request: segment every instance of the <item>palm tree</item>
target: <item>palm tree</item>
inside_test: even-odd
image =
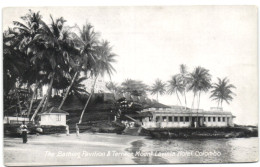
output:
[[[15,83],[20,79],[27,67],[26,59],[26,55],[17,48],[17,41],[16,37],[19,33],[14,33],[10,28],[9,30],[3,33],[3,56],[4,60],[3,64],[4,82],[4,96],[6,96],[9,92],[9,91],[15,87]]]
[[[185,101],[185,109],[187,106],[186,92],[188,91],[188,87],[191,81],[191,78],[189,72],[187,70],[187,66],[183,64],[181,64],[180,67],[180,73],[177,75],[179,76],[181,81],[184,88],[183,92]]]
[[[206,69],[202,67],[198,67],[197,66],[191,74],[191,76],[192,80],[190,85],[189,90],[192,90],[194,94],[193,101],[193,105],[194,103],[194,99],[197,94],[198,97],[198,108],[199,110],[200,98],[201,92],[207,92],[211,87],[211,75],[209,74],[209,70]]]
[[[109,42],[107,41],[102,41],[101,45],[97,47],[96,46],[97,56],[96,54],[97,59],[95,63],[95,65],[92,72],[94,77],[94,82],[92,86],[91,94],[90,94],[82,111],[78,125],[79,124],[81,124],[84,113],[88,105],[91,98],[94,93],[94,89],[96,82],[97,79],[99,75],[103,76],[106,73],[111,78],[112,73],[116,70],[114,68],[111,64],[117,61],[113,58],[116,56],[113,52],[112,54],[112,47],[109,46]]]
[[[39,22],[41,21],[42,16],[41,16],[39,11],[37,12],[33,12],[30,8],[29,11],[26,15],[21,17],[21,18],[25,23],[25,24],[21,22],[15,21],[13,21],[14,25],[19,26],[17,27],[20,31],[24,31],[25,34],[26,32],[28,36],[32,36],[32,37],[37,34],[37,32],[40,26]]]
[[[14,70],[19,68],[19,74],[17,77],[19,81],[20,82],[26,84],[28,89],[30,89],[30,86],[34,85],[34,90],[30,102],[31,100],[30,105],[28,105],[27,117],[28,116],[29,116],[32,106],[37,87],[38,87],[40,80],[41,78],[42,80],[42,75],[38,75],[40,70],[39,68],[39,64],[36,65],[31,63],[30,60],[31,59],[33,55],[30,51],[29,44],[34,38],[37,34],[40,28],[41,16],[38,12],[32,12],[30,9],[29,11],[26,15],[21,17],[22,21],[23,22],[16,21],[12,22],[14,23],[14,27],[11,31],[10,27],[8,31],[9,32],[9,36],[7,41],[5,42],[9,43],[3,47],[10,50],[8,51],[13,55],[11,56],[6,57],[5,63],[6,62],[8,63],[7,59],[8,60],[12,57],[14,57],[19,51],[19,54],[15,61],[16,62],[14,65],[17,66],[13,68]],[[11,46],[12,47],[13,47],[12,53],[10,51]],[[20,68],[21,64],[23,64],[23,69]],[[8,86],[9,84],[13,82],[8,82]],[[14,76],[14,73],[11,75]]]
[[[225,78],[221,80],[220,78],[216,78],[218,79],[218,83],[214,83],[212,87],[213,87],[213,90],[210,92],[212,93],[210,97],[210,98],[214,98],[212,99],[218,102],[218,106],[216,107],[219,107],[219,103],[222,108],[222,104],[224,100],[228,105],[230,100],[231,102],[233,99],[232,95],[235,95],[232,91],[231,89],[233,88],[237,88],[232,84],[229,84],[229,80],[226,78]]]
[[[34,38],[30,44],[30,48],[31,48],[33,53],[35,53],[31,60],[32,63],[41,62],[42,67],[48,75],[49,81],[47,93],[45,94],[31,119],[33,120],[40,108],[43,103],[42,111],[45,111],[48,105],[48,101],[51,95],[52,88],[54,80],[56,76],[63,76],[67,75],[70,68],[69,64],[71,60],[71,53],[75,51],[73,40],[70,36],[70,30],[64,26],[66,20],[62,17],[55,20],[50,15],[52,22],[49,28],[46,23],[41,20],[40,23],[42,27],[38,34]]]
[[[36,95],[36,91],[41,81],[41,84],[46,84],[46,80],[43,79],[47,77],[39,74],[41,70],[41,62],[36,63],[32,63],[30,62],[31,58],[35,55],[31,52],[30,45],[30,43],[39,32],[41,27],[42,17],[37,11],[37,13],[30,10],[29,11],[26,15],[21,17],[22,21],[24,22],[14,21],[13,20],[14,25],[15,25],[13,34],[15,34],[18,42],[18,49],[26,55],[26,68],[24,74],[20,76],[22,76],[22,82],[27,83],[27,87],[34,85],[34,88],[27,114],[28,118],[29,117],[32,107],[35,95]]]
[[[182,106],[182,104],[178,94],[178,92],[182,94],[185,89],[185,88],[180,77],[178,75],[174,75],[170,81],[168,81],[168,94],[171,94],[176,93],[176,94],[181,106]]]
[[[206,69],[202,67],[198,67],[194,69],[194,70],[191,74],[192,81],[189,89],[193,91],[194,95],[193,100],[193,104],[194,102],[195,95],[199,96],[198,97],[197,117],[197,122],[199,121],[198,116],[200,102],[200,98],[201,92],[207,92],[211,87],[211,75],[209,74],[209,70]]]
[[[107,83],[106,84],[106,88],[107,86],[108,90],[112,91],[114,95],[118,90],[118,85],[115,83],[111,81]]]
[[[146,92],[148,91],[148,86],[141,81],[130,79],[126,79],[125,81],[121,83],[121,85],[120,89],[121,93],[130,93],[131,95],[138,96],[146,96]]]
[[[87,92],[85,86],[83,82],[88,78],[86,77],[81,77],[78,75],[75,80],[73,85],[72,85],[70,93],[77,96],[81,98],[82,93],[83,94],[86,94]]]
[[[157,102],[159,102],[158,97],[159,93],[161,95],[165,94],[166,91],[165,86],[166,88],[166,84],[164,83],[159,79],[157,79],[153,85],[151,89],[151,94],[154,95],[152,94],[157,94]]]
[[[80,52],[79,56],[75,56],[75,61],[71,61],[71,66],[74,67],[75,72],[69,86],[66,91],[65,95],[63,98],[61,103],[58,108],[61,109],[76,79],[81,71],[83,71],[86,73],[91,70],[94,64],[95,64],[96,56],[96,52],[95,48],[98,46],[99,40],[98,42],[99,33],[95,32],[93,26],[89,23],[85,23],[87,24],[83,26],[82,30],[78,28],[80,32],[78,33],[80,33],[79,37],[74,33],[72,34],[74,38],[74,40],[78,48],[79,47],[80,48]]]

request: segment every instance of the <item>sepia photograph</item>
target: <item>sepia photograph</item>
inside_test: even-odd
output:
[[[254,6],[197,6],[102,6],[68,7],[7,7],[2,9],[3,70],[3,160],[6,166],[96,165],[171,164],[213,164],[259,162],[258,113],[259,98],[258,91],[258,8]]]

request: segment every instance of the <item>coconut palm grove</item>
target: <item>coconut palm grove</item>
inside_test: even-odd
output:
[[[39,115],[53,108],[58,111],[65,111],[69,114],[66,121],[72,131],[76,129],[78,124],[80,131],[90,125],[92,126],[99,126],[99,124],[114,124],[120,127],[120,121],[124,120],[126,116],[130,119],[134,120],[131,116],[126,114],[133,114],[147,108],[151,108],[157,106],[162,107],[167,105],[160,103],[160,96],[167,94],[177,97],[180,110],[195,109],[200,109],[200,97],[206,94],[210,94],[210,98],[216,102],[216,107],[221,109],[223,102],[230,104],[235,94],[234,92],[235,86],[231,84],[228,78],[218,78],[218,83],[211,83],[212,77],[209,69],[199,66],[190,71],[185,64],[181,64],[178,71],[167,81],[162,81],[159,77],[155,80],[153,85],[147,85],[142,81],[131,79],[127,79],[121,83],[112,83],[113,75],[116,71],[113,65],[117,63],[117,56],[124,56],[115,54],[108,40],[102,39],[100,33],[95,31],[95,26],[88,22],[82,27],[76,25],[71,27],[66,24],[66,18],[53,18],[51,14],[49,15],[51,22],[44,22],[40,12],[29,11],[11,25],[9,29],[4,31],[3,36],[4,76],[4,115],[27,118],[29,124],[36,124],[40,120]],[[106,74],[111,79],[105,84],[110,93],[95,93],[94,88],[98,77],[102,77]],[[188,106],[187,94],[193,94],[192,105]],[[44,86],[47,88],[42,97],[37,96]],[[93,80],[93,85],[86,85],[82,82],[86,80]],[[150,99],[151,95],[155,95],[157,99]]]

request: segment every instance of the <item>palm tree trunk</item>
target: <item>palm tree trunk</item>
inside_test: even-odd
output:
[[[36,115],[41,107],[43,103],[47,97],[51,92],[51,90],[54,78],[54,73],[49,84],[47,92],[43,97],[41,101],[37,107],[37,108],[34,113],[31,119],[31,121],[33,121]],[[46,105],[48,104],[46,103],[45,103]]]
[[[157,94],[157,102],[159,102],[158,99],[158,91]]]
[[[47,94],[45,94],[42,98],[42,99],[36,109],[33,115],[34,116],[32,116],[30,121],[33,121],[40,108],[45,100],[47,96]]]
[[[54,79],[54,77],[55,73],[53,73],[49,86],[47,93],[47,97],[46,100],[42,109],[43,113],[45,111],[48,105],[49,100],[52,93],[52,87]]]
[[[194,103],[195,97],[196,95],[194,91],[194,94],[192,104],[191,108],[193,109],[194,107]]]
[[[90,96],[89,96],[87,101],[82,111],[78,125],[79,124],[81,124],[84,113],[88,105],[91,98],[94,93],[94,89],[98,75],[97,75],[94,81],[91,92]]]
[[[178,92],[176,89],[176,94],[181,106],[182,106],[182,104],[179,97]]]
[[[36,97],[35,97],[37,101],[38,92],[38,89],[36,89]]]
[[[201,92],[200,90],[198,97],[198,102],[197,115],[197,124],[199,124],[199,120],[198,115],[200,102],[200,96]]]
[[[201,91],[199,92],[198,101],[198,109],[199,111],[200,101],[200,97]]]
[[[77,71],[74,75],[72,80],[69,86],[66,91],[66,93],[62,100],[61,104],[59,105],[58,110],[59,108],[60,110],[63,105],[69,93],[72,86],[75,81],[76,78],[78,74],[78,73]]]
[[[37,80],[36,83],[35,88],[34,88],[32,97],[29,108],[27,115],[28,119],[29,118],[32,108],[32,107],[34,100],[35,94],[36,96],[38,85],[39,87],[39,83]]]
[[[46,98],[43,104],[43,106],[41,110],[42,113],[45,109],[45,108],[47,101],[46,100],[49,95],[48,93],[46,97]]]
[[[19,112],[21,115],[22,109],[20,102],[19,94],[18,93],[17,88],[15,88],[15,92],[17,93],[15,93],[17,97],[17,101],[19,109]]]
[[[185,103],[185,111],[187,107],[187,106],[186,93],[184,89],[184,91]]]

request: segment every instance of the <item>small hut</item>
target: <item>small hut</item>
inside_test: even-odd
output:
[[[44,112],[40,113],[39,112],[40,120],[40,125],[57,126],[66,126],[66,115],[68,115],[70,114],[66,112],[55,107],[53,107]]]

